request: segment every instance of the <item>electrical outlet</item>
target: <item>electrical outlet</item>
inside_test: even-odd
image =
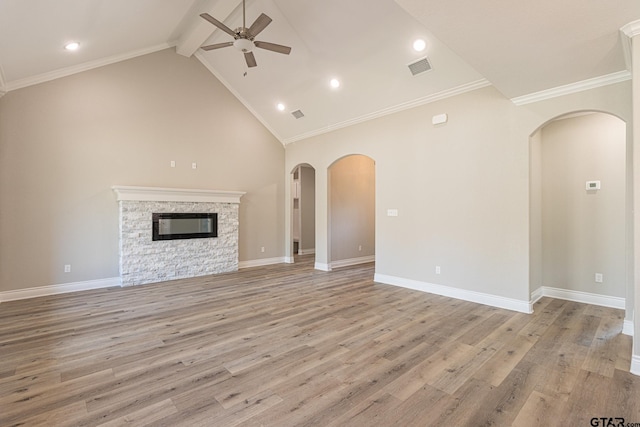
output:
[[[71,266],[70,264],[66,264],[65,266],[64,264],[64,272],[66,273],[70,273],[71,271]]]
[[[264,253],[265,251],[265,247],[261,247],[261,252]]]
[[[603,274],[601,273],[595,273],[595,282],[598,283],[603,283]]]
[[[197,169],[197,164],[198,163],[194,162],[192,164],[192,169]]]
[[[170,166],[171,168],[175,168],[176,166],[176,162],[173,160],[170,161]]]
[[[358,247],[358,251],[362,251],[362,245],[359,245]]]
[[[441,274],[441,270],[440,266],[436,266],[435,269],[435,273],[437,274]]]

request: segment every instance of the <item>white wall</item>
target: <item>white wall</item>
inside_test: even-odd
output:
[[[541,128],[542,235],[542,256],[543,285],[551,287],[624,298],[626,286],[625,240],[626,152],[626,124],[617,117],[600,113],[585,115],[556,120]],[[597,191],[585,191],[585,183],[592,180],[601,180],[602,189]],[[594,279],[595,272],[603,274],[603,283],[596,283]]]
[[[284,247],[284,148],[221,83],[194,58],[184,58],[170,49],[11,92],[0,98],[0,291],[118,277],[118,207],[111,185],[129,185],[247,191],[240,206],[239,261],[283,256]],[[63,264],[72,264],[72,273],[63,273]],[[176,160],[176,168],[169,168],[170,160]],[[197,169],[191,169],[191,162],[197,162]]]
[[[350,154],[364,154],[376,160],[376,273],[384,275],[527,302],[530,297],[530,283],[529,140],[534,131],[550,119],[569,112],[592,109],[610,112],[628,121],[631,116],[630,82],[618,84],[518,107],[491,87],[485,88],[290,144],[286,148],[286,162],[289,167],[307,162],[316,168],[318,201],[327,195],[326,180],[327,168],[337,159]],[[323,265],[330,256],[327,244],[328,211],[321,205],[316,208],[317,222],[316,262]],[[446,112],[450,119],[446,125],[432,126],[431,116]],[[398,217],[386,217],[387,209],[398,209]],[[435,274],[435,266],[441,266],[441,274]]]

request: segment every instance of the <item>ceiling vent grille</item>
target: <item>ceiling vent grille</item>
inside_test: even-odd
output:
[[[408,67],[412,74],[414,76],[430,70],[432,69],[432,67],[427,57],[418,60],[408,65]]]
[[[297,119],[299,119],[305,116],[303,112],[302,111],[298,109],[298,110],[293,111],[291,114]]]

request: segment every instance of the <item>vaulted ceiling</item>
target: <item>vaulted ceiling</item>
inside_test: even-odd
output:
[[[247,27],[263,12],[274,20],[256,39],[293,47],[290,56],[255,48],[256,67],[248,68],[241,52],[232,47],[206,52],[198,48],[202,45],[230,41],[230,36],[198,16],[206,11],[232,29],[242,25],[242,3],[238,0],[1,0],[0,5],[0,92],[13,90],[162,49],[175,48],[177,55],[195,56],[284,143],[491,84],[516,103],[566,88],[604,84],[629,79],[628,38],[619,29],[640,19],[639,0],[538,0],[534,2],[515,2],[511,0],[323,0],[246,0]],[[408,65],[426,57],[433,69],[413,76]],[[412,42],[420,37],[428,44],[424,52],[413,51]],[[81,44],[76,52],[65,51],[63,45],[72,40]],[[339,89],[330,88],[329,82],[334,77],[341,82]],[[291,113],[299,109],[305,116],[297,120]],[[278,103],[284,104],[284,112],[275,108]]]

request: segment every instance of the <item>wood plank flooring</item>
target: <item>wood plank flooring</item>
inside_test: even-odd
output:
[[[629,373],[631,338],[620,334],[624,314],[618,310],[546,298],[538,302],[532,316],[372,282],[373,265],[349,267],[331,272],[313,271],[313,258],[301,257],[295,265],[279,265],[247,269],[234,273],[127,288],[111,288],[0,304],[0,426],[510,426],[589,426],[591,417],[623,417],[627,423],[640,423],[640,378]]]

